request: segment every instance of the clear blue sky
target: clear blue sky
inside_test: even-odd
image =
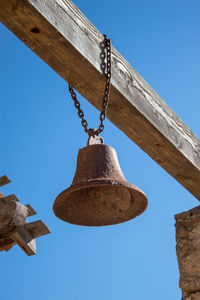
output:
[[[31,220],[42,219],[52,230],[52,234],[37,240],[37,256],[27,257],[17,245],[9,251],[0,253],[0,286],[2,300],[26,299],[33,300],[61,300],[65,299],[74,300],[173,300],[180,299],[181,295],[178,285],[179,276],[175,248],[174,215],[198,205],[197,200],[153,161],[118,129],[107,120],[103,136],[106,143],[116,148],[121,167],[127,180],[143,189],[149,200],[148,209],[139,217],[129,222],[114,226],[98,228],[86,228],[65,223],[56,218],[52,211],[53,202],[58,193],[70,185],[74,174],[78,149],[86,145],[87,137],[83,130],[64,81],[5,27],[0,24],[0,91],[1,165],[0,172],[9,176],[13,183],[1,189],[5,195],[15,193],[23,204],[30,203],[39,214]],[[191,129],[198,137],[200,102],[199,89],[200,81],[200,0],[177,0],[103,1],[75,0],[75,4],[102,33],[107,33],[113,44],[117,49]],[[97,126],[99,113],[86,101],[80,97],[83,109],[91,127]]]

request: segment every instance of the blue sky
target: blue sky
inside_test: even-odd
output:
[[[180,299],[181,295],[178,285],[179,276],[175,248],[174,215],[198,205],[198,201],[110,122],[106,120],[103,136],[105,143],[114,147],[117,151],[120,165],[127,180],[143,189],[149,199],[149,206],[141,216],[127,223],[108,227],[96,228],[87,228],[62,222],[53,215],[52,208],[54,200],[59,193],[70,185],[74,174],[78,149],[86,145],[87,137],[83,130],[64,81],[4,26],[0,24],[0,80],[1,166],[0,173],[8,175],[12,183],[2,188],[2,192],[7,195],[15,193],[23,204],[30,203],[39,214],[28,221],[42,219],[52,230],[51,234],[37,240],[37,256],[28,257],[16,246],[9,251],[0,253],[0,283],[2,300],[25,299],[33,300],[37,299],[60,300],[64,299],[77,300],[144,300],[148,299],[159,300]],[[199,112],[200,108],[199,93],[200,69],[200,4],[199,0],[137,1],[92,1],[73,1],[78,7],[101,32],[107,34],[116,48],[192,130],[198,136],[199,134]],[[91,128],[98,125],[99,112],[79,95],[84,112]]]

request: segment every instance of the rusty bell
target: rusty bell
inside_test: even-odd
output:
[[[75,175],[71,186],[59,194],[54,202],[53,209],[56,216],[64,221],[74,224],[86,226],[101,226],[117,224],[133,219],[142,213],[147,208],[147,198],[141,189],[130,183],[128,183],[124,177],[120,167],[115,149],[107,145],[101,144],[92,144],[79,150]]]

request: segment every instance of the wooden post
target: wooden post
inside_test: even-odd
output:
[[[180,278],[179,285],[182,290],[183,296],[182,300],[200,300],[200,205],[186,212],[179,214],[175,215],[176,225],[176,241],[177,243],[176,248],[177,254],[180,273]]]
[[[102,35],[87,19],[70,0],[0,0],[0,21],[4,24],[42,59],[58,73],[62,78],[70,83],[87,99],[100,110],[105,84],[105,79],[101,73],[100,66],[100,44],[103,39]],[[159,96],[116,50],[112,46],[112,82],[110,100],[108,108],[108,118],[153,159],[198,199],[200,200],[200,141]]]

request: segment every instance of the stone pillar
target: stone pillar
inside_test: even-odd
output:
[[[176,225],[176,249],[178,260],[180,275],[179,285],[182,290],[182,300],[200,300],[200,205],[186,212],[175,215]]]

